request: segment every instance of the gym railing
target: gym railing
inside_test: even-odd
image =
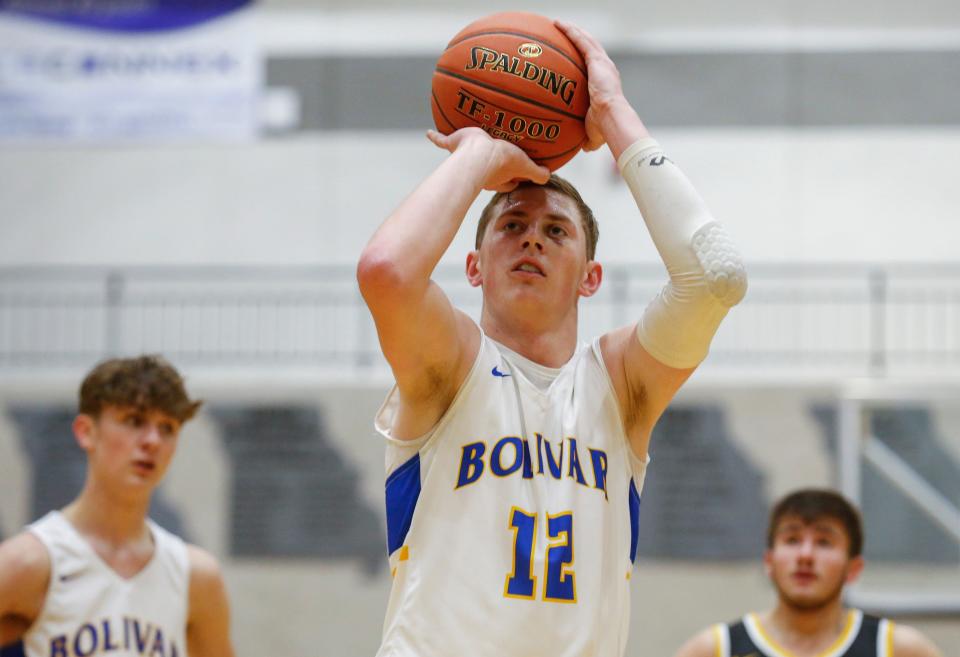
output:
[[[159,351],[184,368],[288,370],[371,376],[386,372],[373,323],[359,293],[352,265],[307,267],[0,267],[0,372],[29,372],[85,367],[106,356]],[[960,265],[753,265],[749,268],[750,288],[744,301],[724,320],[703,370],[708,375],[772,378],[834,377],[949,376],[960,369]],[[585,338],[636,320],[667,278],[659,265],[610,265],[599,294],[581,302],[581,336]],[[456,267],[440,267],[434,276],[455,304],[477,318],[482,300]]]

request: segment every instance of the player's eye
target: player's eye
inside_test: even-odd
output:
[[[132,414],[124,417],[124,424],[133,427],[138,428],[144,425],[144,418],[141,416],[136,414]]]
[[[553,224],[548,228],[549,234],[553,237],[564,237],[568,234],[565,228],[558,224]]]
[[[523,226],[517,221],[509,221],[504,224],[504,229],[509,232],[514,232],[520,229]]]

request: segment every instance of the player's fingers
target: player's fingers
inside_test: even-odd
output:
[[[447,150],[452,150],[452,145],[450,137],[442,134],[432,129],[429,129],[426,134],[427,138],[435,145],[440,148]]]
[[[519,185],[520,181],[519,179],[515,179],[502,184],[494,186],[489,190],[492,191],[502,193],[507,193],[513,191]]]
[[[591,106],[588,110],[585,122],[585,140],[581,147],[585,151],[592,151],[597,149],[604,145],[605,139],[597,123],[594,118],[593,108]]]
[[[550,177],[550,170],[544,166],[538,165],[525,154],[523,154],[523,162],[519,169],[518,176],[513,180],[529,180],[538,184],[545,184]]]
[[[585,56],[589,51],[596,51],[603,52],[603,49],[599,42],[588,32],[572,23],[560,20],[554,20],[555,25],[565,33]]]
[[[547,167],[534,164],[531,160],[531,165],[527,174],[527,178],[533,182],[539,184],[544,184],[549,180],[551,173]]]

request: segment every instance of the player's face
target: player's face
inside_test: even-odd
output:
[[[772,548],[765,553],[765,564],[767,573],[779,595],[781,602],[796,609],[816,610],[839,600],[844,584],[854,582],[863,568],[862,557],[851,558],[848,553],[849,539],[842,523],[834,518],[822,518],[808,523],[797,517],[787,516],[780,520],[775,532]]]
[[[519,303],[521,307],[554,307],[563,310],[574,307],[579,296],[588,296],[595,292],[600,283],[600,266],[586,258],[586,238],[577,206],[571,198],[557,191],[540,187],[525,187],[509,194],[499,204],[496,217],[488,224],[479,252],[473,252],[468,260],[468,276],[474,285],[483,285],[485,300],[494,299]]]
[[[180,422],[161,411],[125,406],[106,406],[97,418],[84,415],[79,416],[75,422],[75,431],[82,447],[87,451],[93,474],[115,484],[151,489],[160,482],[175,452],[180,429]]]

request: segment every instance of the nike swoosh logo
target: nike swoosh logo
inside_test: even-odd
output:
[[[507,377],[511,376],[511,375],[507,373],[503,373],[499,371],[497,366],[494,366],[491,372],[493,376],[498,377]]]
[[[59,581],[64,582],[69,581],[75,579],[81,575],[82,575],[82,571],[77,571],[77,572],[61,575],[59,577]]]

